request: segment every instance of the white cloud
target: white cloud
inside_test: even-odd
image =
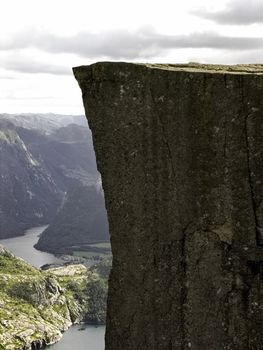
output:
[[[122,59],[153,58],[161,54],[165,51],[176,49],[206,48],[234,50],[240,50],[263,49],[263,38],[259,37],[242,37],[221,35],[215,32],[195,32],[185,35],[161,34],[149,28],[141,28],[135,31],[129,31],[124,29],[94,33],[83,31],[71,36],[63,36],[49,33],[42,31],[27,31],[21,32],[9,38],[9,42],[5,41],[0,43],[0,50],[5,51],[20,49],[37,49],[46,52],[56,54],[60,53],[73,54],[89,59],[97,58]],[[51,65],[31,61],[21,63],[21,68],[30,71],[30,64],[32,72],[37,72],[37,70],[42,68],[44,72],[55,72],[56,68]],[[65,74],[66,70],[62,67],[57,66],[57,70],[57,74]],[[15,67],[15,62],[10,61],[6,66]],[[19,61],[16,56],[15,60],[19,66]]]
[[[26,73],[35,74],[39,73],[59,75],[71,75],[72,73],[70,67],[66,67],[58,64],[54,64],[50,62],[39,60],[33,59],[35,58],[30,58],[26,55],[17,54],[19,55],[10,55],[5,59],[0,60],[2,68],[7,69],[5,70],[12,71],[22,73]]]
[[[225,8],[219,11],[215,11],[197,10],[192,12],[201,17],[212,20],[220,24],[241,25],[253,24],[258,23],[263,23],[263,4],[262,0],[249,0],[251,1],[243,0],[231,0]]]
[[[120,60],[156,62],[185,62],[192,60],[213,63],[221,63],[260,62],[263,45],[262,0],[256,0],[234,0],[213,0],[187,0],[180,2],[170,0],[134,0],[129,2],[121,0],[99,0],[95,1],[79,0],[9,0],[2,3],[0,17],[0,84],[1,112],[38,112],[83,113],[83,109],[80,91],[76,82],[71,74],[71,67],[103,60]]]

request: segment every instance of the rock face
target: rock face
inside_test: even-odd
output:
[[[16,257],[10,252],[0,245],[0,350],[21,350],[38,349],[43,346],[53,344],[61,338],[61,331],[66,331],[71,324],[83,321],[91,323],[100,324],[105,322],[107,286],[107,280],[104,271],[108,269],[109,262],[104,262],[95,266],[88,271],[84,265],[70,265],[47,269],[43,272],[31,266],[21,259]]]
[[[263,145],[263,65],[240,66],[160,65],[117,63],[98,63],[94,65],[75,68],[74,73],[82,90],[85,109],[93,135],[98,167],[101,173],[109,220],[113,255],[113,266],[109,283],[108,312],[106,342],[106,350],[167,349],[221,350],[226,349],[263,349]]]

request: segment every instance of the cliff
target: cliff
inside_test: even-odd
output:
[[[21,259],[16,257],[2,246],[0,248],[0,350],[38,349],[46,345],[52,344],[60,339],[63,331],[67,330],[70,325],[83,321],[98,324],[105,322],[107,283],[105,272],[107,272],[107,263],[100,266],[94,266],[92,270],[88,270],[82,265],[71,265],[54,268],[43,271],[34,268]]]
[[[116,63],[106,62],[75,68],[74,73],[82,90],[84,105],[93,136],[98,168],[101,173],[109,221],[113,256],[113,266],[109,283],[108,312],[106,339],[106,350],[163,349],[221,350],[226,349],[263,349],[263,201],[263,65],[217,66],[192,64],[186,65],[159,65]]]

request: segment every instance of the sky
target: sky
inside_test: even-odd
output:
[[[84,114],[80,89],[72,74],[72,66],[87,65],[100,61],[121,61],[161,63],[175,63],[194,62],[232,64],[239,63],[263,63],[263,0],[160,0],[22,0],[1,0],[0,25],[0,113],[41,113]]]

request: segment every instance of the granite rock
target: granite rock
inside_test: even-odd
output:
[[[82,91],[84,106],[92,132],[98,168],[101,173],[109,221],[113,256],[113,268],[110,274],[106,339],[106,350],[152,350],[185,349],[204,350],[263,349],[263,116],[263,65],[220,66],[191,64],[185,65],[155,65],[105,62],[74,68],[74,73]]]

